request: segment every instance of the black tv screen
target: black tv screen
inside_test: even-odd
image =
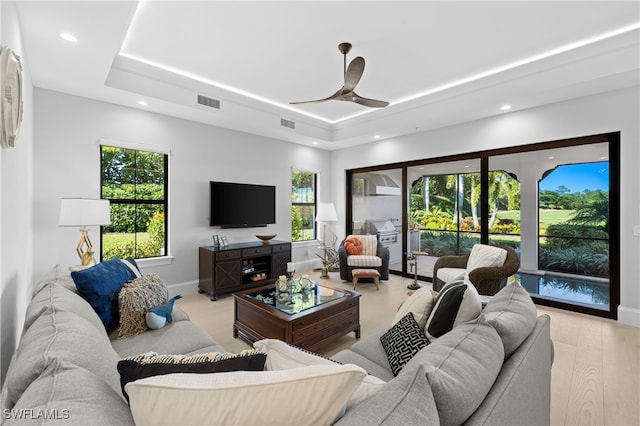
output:
[[[210,226],[220,226],[226,228],[249,227],[260,227],[275,223],[275,186],[220,182],[210,181]]]

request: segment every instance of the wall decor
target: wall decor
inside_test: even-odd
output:
[[[14,147],[17,139],[22,118],[23,105],[22,104],[22,67],[19,56],[12,50],[5,46],[0,53],[0,107],[2,127],[0,134],[0,147],[5,148]]]

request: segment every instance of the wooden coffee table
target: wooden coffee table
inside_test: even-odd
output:
[[[234,293],[234,305],[235,315],[233,329],[233,336],[242,338],[250,343],[267,338],[279,339],[291,344],[311,351],[315,351],[335,339],[350,332],[355,332],[356,338],[360,338],[359,309],[359,293],[347,290],[338,289],[314,283],[315,287],[305,292],[286,294],[276,294],[274,284]]]

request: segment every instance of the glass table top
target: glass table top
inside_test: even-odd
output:
[[[348,294],[344,292],[329,287],[321,286],[316,282],[312,282],[312,286],[304,291],[294,284],[296,280],[295,278],[291,293],[285,292],[277,292],[275,287],[260,291],[246,293],[246,297],[272,307],[282,312],[290,315],[298,313],[344,297]]]

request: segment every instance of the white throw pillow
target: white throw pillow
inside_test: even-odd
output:
[[[302,367],[312,365],[341,365],[337,362],[290,345],[280,340],[274,339],[264,339],[254,343],[254,347],[257,351],[267,353],[267,358],[265,364],[265,370],[270,371],[284,370]],[[346,404],[347,410],[365,400],[379,390],[387,382],[368,373],[367,375],[348,400]]]
[[[501,248],[493,246],[481,244],[474,244],[468,259],[466,269],[468,274],[472,270],[482,267],[499,267],[503,265],[507,256],[507,251]]]
[[[132,415],[136,424],[155,425],[223,425],[286,425],[313,424],[332,424],[341,413],[349,397],[362,381],[366,374],[364,370],[354,365],[317,365],[279,371],[243,371],[203,374],[176,373],[145,378],[126,384],[126,390],[129,396]]]
[[[420,327],[420,328],[424,329],[425,326],[434,304],[434,298],[430,287],[426,286],[414,292],[410,297],[405,300],[398,310],[392,322],[392,326],[401,320],[408,312],[412,312],[414,318]]]
[[[359,235],[357,236],[363,244],[363,248],[362,255],[371,256],[377,256],[377,235]]]
[[[435,300],[434,305],[426,324],[425,329],[425,333],[429,340],[431,341],[447,333],[458,325],[475,319],[480,315],[482,307],[481,299],[474,285],[468,281],[457,281],[448,284],[443,287]]]
[[[439,279],[445,283],[447,283],[464,279],[465,275],[468,271],[466,269],[458,268],[439,268],[437,271],[437,279]]]

